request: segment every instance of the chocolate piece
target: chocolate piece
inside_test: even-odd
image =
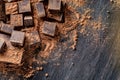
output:
[[[14,14],[16,15],[11,15],[10,17],[11,25],[15,26],[16,27],[23,26],[23,14]]]
[[[61,0],[49,0],[48,7],[49,10],[56,11],[60,11],[61,9]]]
[[[63,13],[53,13],[55,14],[48,12],[47,17],[57,21],[59,22],[63,22]]]
[[[10,41],[12,45],[20,47],[24,45],[25,33],[20,31],[13,31],[11,36]]]
[[[5,4],[3,0],[0,0],[0,21],[5,21],[6,20],[5,11]]]
[[[36,3],[35,6],[35,8],[37,12],[38,17],[45,17],[46,16],[44,7],[43,3]]]
[[[14,28],[13,26],[9,24],[5,24],[3,23],[0,29],[0,31],[7,34],[11,34]]]
[[[33,26],[34,22],[33,24],[33,17],[31,16],[25,16],[24,19],[24,26],[27,27]]]
[[[29,33],[26,33],[26,37],[28,44],[29,48],[32,49],[38,48],[40,45],[40,40],[41,42],[40,37],[38,31],[33,31]]]
[[[34,23],[33,18],[32,16],[25,16],[24,19],[24,26],[27,27],[33,26],[34,25],[33,21]]]
[[[6,44],[4,40],[2,39],[0,39],[0,53],[4,52],[5,50]]]
[[[19,13],[22,13],[31,12],[31,7],[30,0],[22,0],[24,1],[19,1],[18,3],[19,9]]]
[[[55,35],[56,27],[57,26],[56,23],[50,22],[45,21],[43,25],[42,32],[43,33],[47,35],[54,36]]]
[[[17,2],[13,2],[11,3],[5,3],[5,9],[6,15],[13,14],[17,14],[18,12],[18,7]]]

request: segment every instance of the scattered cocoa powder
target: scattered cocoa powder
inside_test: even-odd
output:
[[[94,10],[88,9],[84,10],[84,13],[77,12],[75,9],[77,7],[81,7],[85,5],[86,1],[84,0],[62,0],[68,4],[66,8],[65,9],[65,21],[66,22],[57,24],[57,29],[55,37],[50,37],[42,34],[41,31],[42,25],[44,21],[42,19],[38,19],[38,17],[36,15],[36,11],[34,9],[34,4],[35,2],[39,2],[39,0],[31,0],[34,14],[34,24],[35,24],[33,28],[30,28],[24,29],[21,31],[28,32],[35,30],[39,30],[41,41],[42,39],[41,46],[41,51],[37,53],[38,52],[33,52],[25,51],[23,57],[22,63],[18,65],[12,64],[0,63],[0,71],[6,74],[9,74],[10,71],[14,72],[18,75],[22,75],[27,78],[33,76],[36,71],[42,71],[43,69],[44,68],[40,65],[47,64],[46,58],[47,59],[48,59],[52,53],[57,47],[57,43],[58,43],[60,39],[60,35],[63,35],[61,36],[69,38],[71,39],[67,42],[73,43],[68,47],[67,44],[68,43],[63,43],[66,47],[74,49],[76,48],[78,37],[78,33],[82,34],[83,35],[90,35],[87,32],[86,27],[87,25],[91,25],[93,27],[91,27],[94,31],[97,30],[101,29],[101,16],[98,21],[92,20],[91,21],[92,17],[90,13],[94,12],[92,11]],[[33,63],[37,63],[39,65],[34,70],[32,66]],[[47,77],[50,75],[47,73],[45,73],[45,76]],[[98,36],[98,33],[94,33],[95,37]],[[79,31],[78,30],[77,28],[78,26],[81,27]],[[37,59],[35,58],[36,56],[38,57]],[[59,64],[58,64],[56,65],[61,65]],[[74,5],[71,5],[72,4]]]

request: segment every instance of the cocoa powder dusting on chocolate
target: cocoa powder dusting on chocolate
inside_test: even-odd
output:
[[[35,9],[34,8],[35,6],[33,5],[37,2],[39,2],[39,0],[30,0],[32,4],[33,11],[34,25],[35,23],[34,27],[22,29],[21,31],[28,32],[34,31],[37,30],[39,31],[40,38],[41,40],[41,44],[40,51],[24,51],[23,56],[23,58],[21,64],[16,64],[0,63],[0,71],[7,75],[8,74],[11,72],[13,72],[17,74],[18,75],[22,75],[27,78],[33,76],[36,71],[40,71],[44,70],[44,67],[42,67],[43,64],[47,64],[47,58],[48,60],[54,50],[58,47],[57,45],[59,42],[61,38],[60,36],[62,35],[64,37],[69,38],[71,39],[67,41],[71,43],[73,43],[68,47],[68,43],[63,43],[66,48],[71,48],[74,50],[76,49],[77,42],[78,38],[78,33],[79,33],[85,36],[90,35],[87,32],[86,28],[88,24],[92,26],[90,27],[94,30],[100,30],[101,28],[101,18],[97,21],[92,20],[92,18],[91,13],[94,12],[93,10],[89,9],[89,8],[83,11],[83,13],[78,12],[73,8],[78,7],[80,7],[85,5],[86,1],[84,0],[61,0],[65,3],[67,3],[67,6],[65,8],[65,22],[63,23],[57,23],[57,27],[56,32],[54,37],[50,37],[46,35],[42,34],[42,29],[44,21],[44,20],[37,17],[36,15],[37,13]],[[37,65],[37,67],[33,68],[33,64],[36,63]],[[46,77],[50,75],[47,72],[45,75]],[[95,36],[96,38],[98,35],[96,32],[95,34],[93,33]],[[81,27],[79,30],[76,28]],[[47,7],[46,5],[45,7]]]

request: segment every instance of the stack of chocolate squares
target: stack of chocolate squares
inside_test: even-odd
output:
[[[25,45],[27,42],[27,47],[30,49],[36,49],[39,47],[40,47],[41,40],[39,35],[40,33],[38,32],[39,30],[32,31],[27,33],[20,30],[22,29],[32,27],[34,26],[33,9],[36,11],[38,19],[43,19],[44,21],[42,28],[42,34],[46,35],[50,37],[54,37],[55,35],[57,24],[57,23],[65,21],[64,20],[64,14],[63,5],[61,0],[48,0],[48,2],[44,1],[45,0],[41,0],[38,2],[34,3],[34,6],[31,5],[33,4],[29,1],[31,0],[19,0],[21,1],[13,0],[0,0],[0,34],[2,37],[0,36],[0,61],[5,62],[17,64],[21,63],[22,56],[24,49],[25,49]],[[21,50],[20,57],[18,54],[19,50],[20,52]],[[7,57],[12,58],[7,60]],[[12,52],[11,54],[9,50],[12,50]],[[14,55],[15,55],[15,56],[11,56]],[[15,53],[14,51],[15,49]],[[16,56],[17,55],[18,55],[17,57]]]

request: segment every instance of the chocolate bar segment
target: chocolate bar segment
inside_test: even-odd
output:
[[[33,32],[26,33],[26,37],[28,44],[28,48],[32,49],[36,49],[36,48],[40,47],[40,41],[41,43],[40,37],[38,31],[31,31]]]
[[[48,9],[54,11],[60,11],[61,9],[61,0],[49,0],[48,5]]]
[[[35,7],[38,17],[45,17],[46,16],[44,7],[43,3],[37,3],[36,2]]]
[[[22,47],[24,45],[25,33],[20,31],[13,31],[10,39],[11,44],[14,46]]]
[[[57,24],[53,22],[51,22],[45,21],[43,25],[42,32],[43,33],[50,36],[54,36],[55,34]]]
[[[19,1],[18,4],[19,9],[19,13],[24,13],[31,12],[31,7],[30,0],[21,0],[23,1]]]
[[[2,23],[0,28],[0,32],[2,32],[7,34],[11,34],[14,29],[14,27],[12,25],[8,24],[6,24]]]
[[[18,12],[18,7],[17,2],[13,2],[11,3],[5,3],[5,9],[6,15],[13,14],[17,14]]]
[[[33,17],[31,16],[25,16],[24,19],[24,25],[25,27],[29,27],[34,25]]]
[[[23,14],[14,14],[16,15],[11,15],[10,18],[11,25],[15,26],[16,27],[23,26]]]
[[[60,13],[52,13],[48,12],[47,17],[54,20],[59,22],[63,22],[64,21],[63,18],[63,13],[59,12]]]

